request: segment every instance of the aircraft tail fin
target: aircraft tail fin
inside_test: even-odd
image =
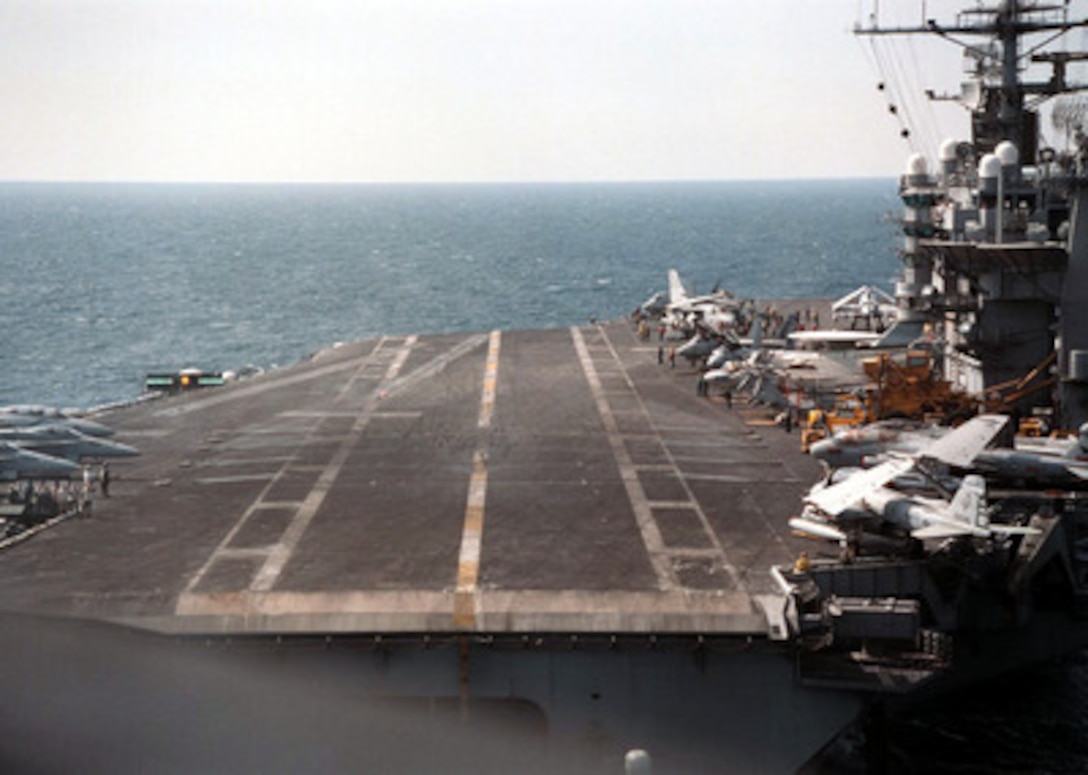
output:
[[[950,503],[953,516],[964,523],[963,529],[958,531],[953,525],[934,526],[931,533],[920,535],[931,529],[927,527],[914,533],[915,537],[951,537],[957,535],[973,535],[983,537],[989,535],[1034,535],[1040,533],[1039,529],[1034,527],[990,523],[986,503],[985,479],[978,475],[968,475]]]
[[[944,519],[911,531],[912,536],[919,539],[940,539],[967,536],[985,537],[991,534],[985,497],[985,480],[979,475],[968,475],[963,481],[949,505],[951,519]]]
[[[669,302],[673,305],[684,300],[687,296],[687,292],[681,280],[678,270],[674,269],[668,269]]]
[[[989,529],[989,521],[986,503],[986,493],[985,480],[981,476],[973,474],[965,477],[961,485],[955,494],[950,504],[952,515],[956,518],[975,528]]]

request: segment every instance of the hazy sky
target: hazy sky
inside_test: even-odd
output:
[[[898,175],[910,150],[876,85],[885,76],[927,69],[931,55],[942,61],[944,80],[915,85],[955,89],[960,53],[933,40],[899,45],[880,54],[850,32],[868,4],[855,0],[180,0],[0,0],[0,105],[0,179],[413,181],[713,179]],[[967,133],[961,110],[927,108],[914,117],[936,134]]]

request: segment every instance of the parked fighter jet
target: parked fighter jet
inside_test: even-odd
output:
[[[988,478],[1049,487],[1088,487],[1088,422],[1079,427],[1077,436],[1056,443],[1030,444],[1023,442],[1013,449],[990,449],[978,454],[972,466]]]
[[[638,311],[643,315],[655,319],[662,317],[665,313],[668,302],[668,295],[662,291],[657,291],[638,307]]]
[[[914,421],[894,419],[877,421],[861,427],[839,431],[832,436],[813,443],[809,449],[809,454],[831,468],[854,467],[860,468],[881,462],[891,454],[911,454],[947,434],[951,428],[941,426],[927,425]]]
[[[697,329],[712,334],[722,334],[734,328],[738,321],[739,302],[730,292],[716,288],[710,294],[698,296],[689,295],[676,269],[670,269],[668,273],[669,291],[669,300],[666,306],[664,319],[669,329],[682,332],[689,336],[694,335]]]
[[[817,483],[805,498],[805,508],[801,516],[790,520],[790,527],[802,533],[847,543],[851,524],[863,527],[866,523],[887,524],[917,539],[947,538],[968,536],[981,538],[1037,532],[1032,528],[990,523],[985,502],[985,483],[980,475],[966,476],[951,500],[906,494],[886,486],[895,478],[914,469],[924,472],[936,464],[965,468],[1006,424],[1008,418],[998,415],[980,415],[942,437],[926,445],[910,457],[896,457],[835,484]]]
[[[980,475],[970,475],[965,478],[951,500],[914,495],[908,496],[899,491],[883,486],[873,487],[859,496],[854,511],[846,510],[836,515],[833,521],[842,522],[848,515],[859,521],[874,515],[920,540],[965,537],[989,538],[998,535],[1020,535],[1038,533],[1035,528],[993,523],[989,521],[985,498],[985,481]],[[789,520],[790,527],[798,531],[842,542],[848,540],[847,532],[812,514]]]
[[[79,466],[70,461],[35,452],[7,443],[0,443],[0,481],[12,481],[20,479],[63,479],[78,471]]]
[[[992,480],[1047,487],[1083,487],[1088,485],[1088,422],[1079,429],[1077,437],[1059,440],[1018,439],[1014,448],[995,448],[981,450],[967,468]],[[833,468],[846,467],[860,467],[877,463],[891,455],[915,453],[932,441],[949,433],[951,429],[892,420],[873,423],[861,428],[843,431],[811,445],[810,454]]]
[[[702,360],[709,368],[710,358],[721,348],[739,350],[742,346],[735,335],[730,330],[723,333],[709,332],[700,325],[696,325],[697,333],[690,339],[676,349],[676,355],[683,357],[693,364]]]
[[[23,449],[57,458],[73,461],[137,456],[139,452],[135,447],[86,435],[73,428],[57,424],[0,429],[0,441]]]
[[[754,351],[741,358],[727,361],[722,367],[708,370],[703,376],[704,381],[739,396],[744,395],[752,403],[783,410],[792,403],[778,385],[782,380],[782,374],[769,364],[771,356],[769,351]]]
[[[99,423],[72,415],[62,410],[41,405],[20,404],[0,407],[0,429],[13,428],[39,427],[47,425],[60,425],[72,428],[88,436],[105,437],[114,435],[114,430]]]

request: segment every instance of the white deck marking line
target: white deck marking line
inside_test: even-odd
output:
[[[290,468],[302,447],[300,446],[283,464],[244,512],[208,557],[204,564],[191,578],[181,596],[183,598],[195,590],[220,558],[228,555],[231,544],[255,512],[265,507],[268,495]],[[370,357],[379,356],[386,341],[383,337],[368,355]],[[358,369],[364,366],[356,360],[350,363]],[[317,425],[311,431],[310,436],[316,435]],[[179,599],[179,611],[181,606],[181,599]],[[303,505],[300,501],[298,509]]]
[[[323,377],[330,374],[360,367],[360,361],[368,361],[384,342],[383,338],[370,353],[360,356],[296,374],[287,372],[282,375],[274,371],[256,378],[250,384],[232,389],[228,387],[225,392],[218,392],[205,398],[190,401],[178,406],[168,407],[154,412],[154,416],[176,416],[217,405],[261,394],[270,390]]]
[[[249,547],[239,548],[231,547],[224,549],[219,559],[265,559],[268,551],[266,546]]]
[[[288,470],[294,470],[292,464],[297,457],[297,453],[288,457],[286,461],[258,494],[255,500],[250,504],[223,538],[194,576],[189,581],[181,597],[193,593],[215,564],[221,558],[230,556],[232,549],[231,545],[237,535],[246,525],[250,518],[269,503],[268,496],[272,489],[286,474]],[[370,358],[386,355],[381,351],[386,343],[384,337],[361,362],[354,360],[349,363],[358,370],[366,367]],[[310,429],[310,437],[317,435],[318,427]],[[297,503],[297,511],[306,505],[305,500]],[[265,554],[269,554],[273,548],[271,544],[268,549],[262,550]],[[410,343],[406,342],[405,347],[409,349],[414,340]],[[182,603],[178,599],[178,609]],[[323,465],[319,470],[325,470]]]
[[[209,485],[226,484],[250,481],[257,481],[276,478],[279,472],[265,472],[252,474],[229,476],[196,478],[193,482],[203,485]]]
[[[392,381],[384,387],[386,395],[390,395],[405,390],[421,380],[434,376],[446,368],[451,363],[477,347],[489,339],[487,334],[478,334],[469,337],[435,358],[398,379]]]
[[[282,455],[278,456],[259,457],[249,458],[221,458],[217,460],[203,461],[196,462],[192,467],[197,469],[204,468],[224,468],[246,466],[280,464],[290,461],[294,459],[294,455]]]
[[[718,559],[719,554],[717,549],[712,548],[673,548],[669,553],[674,557],[693,559],[710,559],[714,560]]]
[[[438,373],[452,361],[455,355],[459,357],[486,340],[487,335],[477,335],[469,338],[401,378],[397,377],[418,337],[414,336],[405,339],[394,361],[386,370],[386,377],[372,394],[362,412],[349,410],[344,414],[358,418],[349,436],[336,438],[341,443],[341,450],[357,442],[369,419],[386,414],[375,410],[380,401],[428,376]],[[178,613],[188,610],[195,598],[203,597],[196,590],[220,556],[229,556],[231,543],[253,514],[260,509],[285,505],[297,508],[296,515],[312,507],[315,513],[333,479],[319,477],[315,490],[320,486],[326,487],[318,497],[312,490],[305,500],[289,504],[282,501],[273,502],[265,500],[274,486],[288,470],[295,471],[300,467],[291,465],[291,461],[297,459],[297,452],[283,466],[228,532],[200,569],[190,580],[179,599],[176,609]],[[294,530],[289,537],[286,532],[283,541],[290,540],[292,544],[289,548],[277,543],[265,551],[269,555],[276,553],[278,566],[265,563],[266,573],[262,584],[274,583],[305,529],[313,517],[312,513],[297,528],[293,520],[286,530]],[[365,359],[354,359],[349,364],[360,370],[373,367],[376,358],[387,355],[381,348],[388,343],[384,337]],[[331,466],[338,461],[335,457],[327,466],[306,466],[306,470],[319,470],[326,474]],[[326,373],[345,369],[346,365],[338,364],[335,369],[326,368],[319,371]],[[287,382],[305,381],[310,375],[303,375]],[[312,437],[317,437],[317,427],[310,432]],[[331,411],[329,416],[337,416],[341,412]],[[416,415],[411,412],[391,414]],[[251,591],[258,591],[252,584]]]
[[[372,358],[361,364],[351,375],[338,392],[333,401],[334,404],[339,404],[346,396],[350,394],[359,382],[369,379],[383,379],[383,374],[387,375],[389,366],[378,358]],[[410,348],[415,340],[415,336],[403,339],[400,349],[393,352],[394,362],[406,348]],[[384,347],[391,338],[383,337],[380,342],[379,346],[374,349],[376,354],[380,351],[380,355],[385,355]]]
[[[688,507],[696,514],[718,560],[737,590],[744,590],[740,574],[728,559],[723,547],[707,516],[688,484],[689,477],[680,470],[669,443],[665,438],[661,436],[660,441],[665,456],[674,470],[677,479],[689,501]],[[625,378],[632,393],[642,407],[652,428],[656,428],[634,383],[625,372]],[[599,327],[602,336],[606,342],[616,363],[622,363],[604,329]]]
[[[401,370],[417,340],[417,336],[410,336],[405,341],[388,367],[385,375],[378,387],[368,398],[362,414],[357,418],[349,434],[320,475],[285,530],[279,542],[273,545],[266,561],[250,585],[252,591],[263,592],[271,590],[317,512],[369,422],[370,414],[387,392],[382,386],[394,380]]]
[[[458,571],[453,616],[455,625],[460,628],[474,629],[477,621],[478,597],[478,585],[487,484],[488,439],[485,432],[479,436],[473,458],[473,468],[469,484],[458,563]],[[485,431],[490,428],[495,404],[498,367],[501,344],[501,333],[496,330],[490,334],[477,426],[478,430]]]
[[[574,345],[593,396],[630,502],[645,547],[658,580],[658,587],[663,590],[674,590],[679,584],[644,490],[638,478],[637,468],[632,461],[620,433],[614,416],[603,390],[595,367],[580,330],[574,326],[570,330]]]
[[[652,500],[649,501],[651,509],[658,509],[691,510],[691,503],[688,501],[662,500]]]

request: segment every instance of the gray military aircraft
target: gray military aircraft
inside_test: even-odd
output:
[[[1088,422],[1079,427],[1077,436],[1061,440],[1050,440],[1046,443],[1031,445],[1025,442],[1012,449],[989,449],[982,452],[976,457],[972,467],[990,479],[997,479],[1028,485],[1037,485],[1047,487],[1088,487]]]
[[[1058,440],[1019,440],[1014,448],[994,448],[981,450],[965,468],[994,480],[1046,487],[1088,487],[1088,422],[1080,428],[1076,437]],[[832,468],[861,467],[879,462],[890,455],[915,453],[933,441],[949,434],[950,428],[892,420],[874,423],[860,428],[843,431],[813,444],[809,453]]]
[[[95,460],[136,456],[140,454],[136,448],[128,445],[86,435],[73,428],[58,424],[48,424],[36,426],[0,429],[0,441],[22,449],[70,461]]]
[[[738,314],[741,304],[732,293],[715,288],[710,294],[693,296],[688,293],[676,269],[668,270],[669,294],[663,318],[670,332],[682,332],[686,335],[694,335],[698,328],[707,333],[720,335],[735,328],[738,321]]]
[[[40,427],[48,425],[60,425],[72,428],[85,435],[102,438],[114,435],[113,429],[99,423],[76,416],[62,410],[42,405],[21,404],[0,407],[0,429]]]
[[[646,316],[655,319],[662,317],[665,313],[668,302],[668,295],[663,291],[657,291],[639,306],[639,311]]]
[[[947,434],[951,428],[924,424],[915,421],[894,419],[874,422],[861,427],[843,430],[810,445],[809,454],[833,469],[849,467],[865,467],[880,462],[893,454],[911,454]]]
[[[805,497],[802,515],[789,520],[790,527],[801,534],[847,543],[854,528],[890,526],[918,540],[960,537],[991,538],[997,536],[1021,535],[1037,532],[1034,528],[991,523],[985,500],[985,480],[976,473],[966,476],[951,500],[908,494],[887,486],[896,478],[913,470],[926,471],[942,465],[966,468],[1004,427],[1008,418],[1000,415],[980,415],[942,437],[927,444],[911,456],[894,457],[872,468],[864,470],[836,484],[818,483]]]
[[[65,479],[79,470],[79,466],[73,462],[24,449],[9,443],[0,443],[0,481],[13,481],[23,479]]]

